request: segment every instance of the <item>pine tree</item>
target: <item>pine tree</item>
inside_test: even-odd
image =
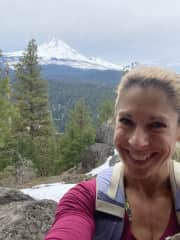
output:
[[[70,112],[69,116],[69,120],[66,126],[64,136],[62,137],[61,148],[61,163],[60,167],[66,169],[70,167],[77,166],[80,161],[82,154],[87,148],[90,145],[94,143],[95,137],[95,130],[91,122],[90,114],[89,113],[86,108],[85,102],[81,99],[75,104],[74,109]]]
[[[25,163],[27,159],[33,161],[33,165],[40,175],[48,174],[49,169],[46,170],[46,172],[41,170],[48,166],[52,167],[54,159],[52,155],[54,154],[53,147],[48,147],[48,151],[44,151],[44,145],[46,147],[51,137],[52,141],[55,133],[55,131],[51,115],[49,108],[48,95],[48,89],[47,82],[41,76],[41,71],[38,60],[37,50],[37,46],[33,38],[28,44],[27,48],[19,62],[15,68],[16,72],[15,77],[16,75],[13,91],[13,100],[20,114],[20,120],[16,125],[16,130],[15,132],[17,141],[15,150],[16,156],[20,156],[20,158],[15,158],[16,160],[15,165],[17,165],[17,160],[22,159]],[[44,163],[42,160],[43,158],[47,160]]]
[[[37,46],[33,38],[28,44],[27,48],[24,53],[20,61],[16,66],[16,80],[14,94],[14,98],[16,105],[20,111],[21,117],[21,124],[19,127],[19,131],[22,133],[29,134],[33,138],[37,136],[46,135],[51,134],[52,130],[52,122],[48,104],[47,82],[41,78],[40,68],[38,63]]]
[[[112,120],[113,119],[114,107],[114,101],[112,99],[108,99],[106,100],[100,105],[99,109],[98,124],[97,124],[98,126],[102,124],[102,123],[106,123],[108,120]]]
[[[9,78],[7,77],[5,78],[0,80],[0,124],[0,133],[1,131],[0,138],[0,147],[4,146],[5,142],[5,139],[10,135],[11,127],[11,120],[12,104],[10,103],[9,96]]]
[[[9,75],[8,66],[2,66],[0,70],[0,124],[0,154],[0,170],[2,170],[7,166],[12,164],[12,155],[14,144],[14,127],[15,123],[18,118],[18,112],[17,110],[14,106],[11,100],[11,93],[10,80]]]

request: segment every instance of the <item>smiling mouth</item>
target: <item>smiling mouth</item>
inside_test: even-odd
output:
[[[128,153],[128,157],[131,161],[132,162],[139,165],[143,165],[151,161],[157,154],[158,153],[145,154],[141,155],[139,154],[135,154],[131,153],[127,150],[125,150],[126,152],[127,155]]]

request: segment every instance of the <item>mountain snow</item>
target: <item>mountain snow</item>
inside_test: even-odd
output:
[[[53,64],[60,65],[64,65],[76,68],[87,69],[109,70],[118,70],[118,71],[123,69],[123,66],[111,63],[100,58],[92,57],[87,57],[79,53],[79,52],[72,48],[64,42],[55,38],[52,38],[52,40],[46,43],[42,43],[42,44],[38,46],[38,51],[39,61],[41,65],[46,64],[44,65]],[[4,55],[7,59],[8,63],[12,68],[14,64],[16,64],[19,59],[23,55],[23,51],[17,51],[13,52],[8,52],[4,53]]]
[[[38,46],[38,53],[39,57],[46,59],[56,58],[59,59],[68,59],[73,60],[86,61],[87,59],[87,58],[79,53],[74,49],[72,48],[62,41],[54,38],[48,43],[44,43]]]

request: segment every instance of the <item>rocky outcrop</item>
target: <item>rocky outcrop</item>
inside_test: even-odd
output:
[[[22,193],[22,192],[15,189],[7,188],[2,188],[1,186],[0,191],[0,206],[3,205],[8,204],[13,202],[28,201],[32,200],[34,199],[29,196]]]
[[[105,124],[101,124],[103,125],[99,127],[96,132],[96,142],[99,143],[104,143],[110,146],[113,146],[113,139],[114,129],[113,124],[109,123],[103,123]]]
[[[102,164],[105,162],[108,156],[113,155],[113,147],[108,145],[109,144],[101,143],[96,143],[92,145],[91,145],[87,151],[83,154],[81,162],[81,166],[84,171],[85,172],[89,171],[93,168]]]
[[[49,200],[43,200],[37,201],[17,190],[6,188],[0,188],[0,240],[39,240],[43,240],[44,235],[50,227],[54,218],[54,214],[56,206],[56,202]]]
[[[97,129],[96,136],[96,143],[90,146],[84,154],[82,155],[81,160],[81,166],[82,172],[86,172],[91,170],[91,169],[96,167],[104,163],[108,157],[114,153],[113,139],[113,135],[114,129],[112,124],[105,123],[100,127]]]

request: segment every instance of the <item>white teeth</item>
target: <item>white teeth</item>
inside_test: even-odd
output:
[[[136,160],[140,160],[144,161],[148,159],[150,157],[149,153],[148,155],[138,155],[130,154],[133,159]]]

